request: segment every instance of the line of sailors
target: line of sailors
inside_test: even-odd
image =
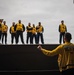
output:
[[[28,23],[28,25],[25,27],[24,24],[21,23],[21,20],[18,20],[18,23],[16,25],[15,22],[12,23],[12,26],[9,28],[9,31],[11,35],[11,44],[13,44],[14,43],[14,39],[15,39],[15,42],[17,44],[19,43],[19,37],[20,37],[22,44],[25,44],[24,42],[24,38],[23,38],[23,32],[25,32],[26,31],[27,32],[27,35],[26,35],[26,44],[29,44],[29,42],[30,42],[30,44],[34,44],[34,39],[35,39],[35,44],[39,44],[39,42],[41,40],[41,43],[44,44],[43,32],[44,32],[44,29],[43,26],[41,25],[41,22],[38,23],[38,25],[36,26],[33,24],[33,26],[31,26],[31,23]],[[7,44],[7,31],[8,31],[8,26],[6,25],[6,21],[0,20],[0,24],[2,26],[2,29],[0,29],[0,39],[1,39],[1,35],[2,35],[2,43],[3,43],[4,37],[5,36],[5,44]],[[4,23],[4,26],[6,26],[5,28],[7,29],[4,29],[5,31],[2,30],[3,29],[3,23]],[[2,21],[4,22],[2,23]],[[0,27],[1,28],[1,27]],[[3,34],[2,34],[3,33]],[[29,41],[30,40],[30,41]]]
[[[36,44],[39,44],[39,42],[41,40],[41,43],[44,44],[43,32],[44,32],[44,29],[43,26],[41,25],[41,22],[39,22],[39,24],[36,26],[33,24],[33,26],[31,26],[31,23],[28,23],[28,26],[26,27],[26,30],[27,30],[27,39],[26,39],[26,42],[28,44],[28,41],[30,37],[30,44],[33,44],[34,42],[33,41],[35,37],[35,42]],[[41,38],[41,39],[40,38]],[[40,39],[40,40],[39,39]]]

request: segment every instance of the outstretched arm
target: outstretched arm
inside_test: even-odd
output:
[[[62,46],[59,46],[56,48],[52,50],[48,50],[43,48],[39,45],[37,48],[43,52],[43,54],[47,55],[48,56],[52,56],[60,54],[62,50],[61,47]]]
[[[42,47],[40,44],[37,48],[38,49],[42,51],[43,53],[44,54],[48,56],[50,56],[50,51],[43,48]]]
[[[42,50],[42,48],[40,44],[37,48],[40,50]]]

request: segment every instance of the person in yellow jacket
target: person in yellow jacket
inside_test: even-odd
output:
[[[58,59],[58,64],[60,72],[61,73],[63,74],[61,75],[67,75],[67,73],[70,75],[74,75],[74,44],[72,43],[71,42],[72,37],[71,33],[67,32],[66,32],[64,36],[64,39],[65,43],[61,44],[56,48],[52,50],[47,50],[43,48],[39,45],[37,48],[42,51],[45,55],[49,56],[53,56],[58,55],[59,56]]]
[[[12,45],[15,38],[15,44],[16,42],[16,31],[14,30],[15,24],[15,22],[13,22],[11,27],[10,27],[9,31],[11,35],[11,43]]]
[[[0,40],[1,42],[2,32],[2,25],[3,19],[0,19]]]
[[[29,24],[28,22],[28,26],[26,26],[27,35],[26,38],[26,42],[28,45],[29,42],[29,38],[30,40],[30,44],[33,44],[32,37],[32,29],[33,29],[30,22]]]
[[[3,21],[2,28],[2,45],[4,41],[4,36],[5,38],[5,44],[7,44],[7,36],[8,26],[6,25],[6,21]]]
[[[33,24],[32,29],[32,40],[34,45],[34,38],[35,40],[35,44],[37,44],[37,34],[35,24]]]
[[[18,44],[19,40],[19,36],[23,45],[24,43],[23,32],[25,31],[25,27],[24,24],[21,23],[21,20],[18,20],[18,22],[15,26],[14,30],[16,31],[16,44]]]
[[[38,25],[36,26],[37,36],[37,43],[38,45],[41,39],[41,43],[44,44],[44,37],[43,36],[44,28],[41,23],[42,22],[38,22]]]
[[[67,33],[67,28],[65,24],[64,25],[64,20],[62,20],[60,25],[59,26],[59,34],[60,32],[59,38],[59,42],[61,45],[62,41],[62,37],[63,39],[63,44],[64,42],[64,35],[66,31]]]

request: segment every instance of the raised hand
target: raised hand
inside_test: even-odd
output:
[[[40,45],[37,47],[40,51],[42,49],[41,45]]]

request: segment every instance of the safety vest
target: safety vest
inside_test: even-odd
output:
[[[43,28],[42,26],[38,26],[37,28],[37,32],[40,32],[38,33],[42,32]]]
[[[32,27],[31,26],[27,26],[27,32],[32,32]]]
[[[20,24],[18,23],[16,27],[16,31],[23,31],[23,29],[22,24]]]
[[[37,28],[33,27],[32,32],[34,34],[36,34],[36,29]]]
[[[66,25],[62,24],[64,25],[60,24],[60,32],[66,32]]]
[[[2,25],[2,33],[6,33],[8,29],[7,25]]]
[[[39,26],[36,26],[36,32],[39,32]]]
[[[14,26],[11,26],[11,33],[15,33]]]
[[[74,68],[74,44],[71,44],[71,43],[67,45],[64,44],[63,47],[63,56],[60,55],[62,54],[59,54],[58,63],[60,70],[60,71],[65,70],[70,68]],[[63,59],[63,60],[62,61],[62,59]]]

